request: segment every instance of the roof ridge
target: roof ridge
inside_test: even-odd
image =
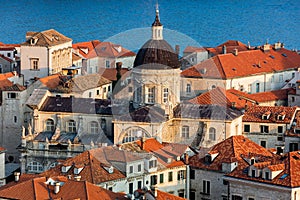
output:
[[[93,157],[90,152],[89,150],[88,152],[88,157],[89,161],[90,171],[92,182],[94,184],[96,184],[94,178],[93,173],[93,169],[92,165],[93,161],[92,162]]]

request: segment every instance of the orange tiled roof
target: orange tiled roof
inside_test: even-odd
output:
[[[192,156],[189,160],[190,166],[194,168],[206,169],[216,171],[221,171],[222,169],[222,163],[226,163],[234,161],[238,161],[238,165],[245,163],[245,162],[242,157],[242,155],[249,155],[249,154],[265,156],[266,157],[273,157],[273,154],[266,149],[247,138],[241,135],[239,136],[233,136],[213,146],[211,150],[213,151],[217,151],[219,152],[218,156],[214,159],[212,163],[209,164],[205,163],[205,161],[204,157],[199,157],[198,155]]]
[[[201,52],[206,51],[206,49],[202,47],[187,46],[184,50],[183,52],[186,53]]]
[[[116,69],[114,68],[100,68],[98,73],[105,78],[112,81],[116,81],[117,79],[116,75],[117,73]],[[122,68],[121,71],[121,76],[125,75],[126,73],[130,73],[129,69],[125,68]]]
[[[295,112],[297,108],[295,107],[274,106],[273,106],[250,106],[245,112],[243,118],[243,122],[252,122],[271,123],[290,123]],[[285,112],[286,114],[283,120],[279,120],[278,117],[282,112]],[[270,116],[269,119],[263,119],[262,116],[267,113],[271,115]]]
[[[181,75],[185,77],[206,78],[223,79],[227,79],[241,77],[252,76],[257,74],[270,73],[277,71],[291,70],[298,67],[300,62],[300,55],[295,52],[282,48],[278,50],[269,49],[269,51],[263,51],[259,49],[255,50],[251,50],[239,52],[237,56],[230,53],[226,54],[218,55],[202,62],[187,69],[182,71]]]
[[[266,102],[271,101],[284,100],[288,99],[288,95],[291,90],[294,90],[290,88],[286,88],[288,89],[272,90],[274,91],[262,92],[258,93],[250,94],[250,97],[256,101],[257,102]]]
[[[49,177],[50,176],[68,176],[68,175],[72,177],[72,179],[77,175],[73,173],[74,167],[80,167],[84,166],[84,167],[80,173],[81,179],[92,183],[97,184],[104,182],[118,179],[123,178],[125,178],[125,175],[120,172],[119,170],[115,169],[113,169],[113,173],[110,174],[104,167],[109,167],[109,163],[107,161],[100,159],[97,154],[103,154],[103,151],[100,149],[96,149],[94,150],[86,151],[76,156],[65,161],[64,163],[42,173],[43,174],[40,175]],[[63,166],[71,166],[71,168],[66,173],[62,172],[61,167]],[[105,154],[102,158],[106,158]]]
[[[157,195],[156,200],[186,200],[185,198],[179,197],[169,193],[158,190],[157,191]]]
[[[50,178],[43,177],[39,177],[35,178],[25,181],[16,183],[7,187],[0,188],[0,198],[11,199],[49,199],[51,196],[51,199],[86,199],[105,200],[126,199],[123,194],[119,194],[102,188],[85,181],[74,181],[70,180],[65,177],[60,176],[58,177],[51,177],[52,180],[62,183],[58,193],[54,193],[54,185],[46,182],[50,180]]]
[[[101,42],[98,40],[91,40],[93,41],[83,42],[72,44],[73,49],[77,49],[79,51],[80,55],[86,58],[90,58],[97,57],[97,56],[94,50],[96,46],[100,44]]]
[[[143,142],[143,147],[142,149],[148,152],[150,152],[158,150],[164,147],[163,145],[154,138],[150,138],[144,141]],[[141,147],[142,147],[141,144],[141,140],[137,140],[136,143]]]
[[[206,48],[209,52],[211,54],[215,55],[222,54],[223,52],[223,46],[226,46],[226,52],[228,53],[232,53],[233,50],[236,49],[240,52],[241,51],[245,51],[249,50],[247,46],[241,42],[236,40],[229,40],[224,43],[219,45],[219,46],[212,48]]]
[[[47,88],[52,89],[56,88],[59,84],[61,79],[59,78],[63,76],[60,74],[55,74],[53,75],[52,75],[45,77],[39,79],[39,81],[47,87]]]
[[[267,179],[263,179],[262,177],[251,177],[246,173],[244,173],[244,170],[250,165],[244,165],[238,166],[236,170],[235,170],[226,176],[233,177],[240,179],[249,180],[253,183],[254,182],[261,182],[269,184],[284,186],[289,187],[299,187],[300,185],[300,178],[299,174],[300,168],[300,157],[299,152],[295,151],[296,152],[290,152],[277,159],[271,160],[271,164],[267,167],[272,171],[278,171],[283,170],[283,171],[271,180]]]
[[[250,99],[243,99],[233,93],[228,91],[223,88],[218,87],[214,89],[213,89],[198,96],[188,101],[195,104],[207,105],[211,105],[211,104],[229,107],[232,107],[233,103],[234,103],[235,108],[239,109],[243,109],[246,105],[250,106],[255,101],[249,98]]]

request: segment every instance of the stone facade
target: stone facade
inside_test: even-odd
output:
[[[24,78],[27,84],[30,84],[30,79],[33,79],[35,77],[39,77],[39,78],[48,76],[52,74],[58,73],[62,71],[62,68],[66,68],[72,66],[72,40],[64,36],[56,31],[52,29],[38,33],[27,33],[27,41],[21,44],[21,73],[24,74]],[[43,38],[47,38],[47,40],[43,40]]]

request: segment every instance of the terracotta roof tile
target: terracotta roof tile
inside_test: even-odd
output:
[[[223,88],[218,87],[214,89],[213,89],[198,96],[188,101],[195,104],[210,105],[212,104],[217,105],[228,107],[233,107],[239,109],[244,109],[246,105],[249,106],[253,104],[254,100],[241,98],[233,93]]]
[[[298,67],[300,62],[300,55],[295,52],[282,48],[278,50],[263,51],[258,49],[239,52],[237,56],[231,54],[224,54],[215,56],[187,69],[182,71],[181,75],[185,77],[213,78],[218,79],[225,79],[241,77],[250,76],[258,74],[267,73],[272,73],[276,71],[292,70]]]
[[[117,76],[117,70],[114,68],[100,68],[98,73],[105,78],[112,81],[116,81],[117,79],[116,74]],[[121,76],[125,75],[126,73],[130,73],[129,69],[125,68],[122,68],[121,71]]]
[[[205,48],[201,47],[187,46],[184,50],[183,52],[186,53],[200,52],[204,52],[207,50]]]
[[[211,148],[211,151],[217,151],[219,152],[218,156],[214,159],[212,163],[208,164],[205,161],[204,157],[199,157],[198,155],[192,156],[189,160],[190,166],[194,168],[206,169],[216,171],[221,171],[222,169],[222,163],[226,163],[236,161],[238,161],[238,165],[245,163],[242,156],[251,154],[252,155],[259,155],[263,156],[270,157],[272,158],[274,154],[273,154],[266,149],[245,137],[241,135],[239,136],[233,136],[215,145]]]
[[[107,200],[113,200],[117,199],[124,200],[126,199],[123,194],[119,194],[102,188],[85,181],[73,181],[61,176],[56,177],[50,177],[49,179],[45,177],[40,177],[34,178],[30,180],[25,181],[16,183],[8,187],[0,188],[0,198],[19,199],[29,200],[32,199],[84,199]],[[61,183],[58,193],[54,193],[54,181]]]
[[[98,40],[91,40],[93,41],[83,42],[72,44],[73,49],[78,50],[78,53],[85,58],[90,58],[97,57],[97,55],[95,51],[94,52],[95,47],[99,45],[101,42]]]
[[[293,107],[275,106],[250,106],[245,112],[243,118],[243,122],[252,122],[271,123],[290,123],[297,108],[298,107]],[[278,116],[283,112],[287,113],[286,114],[283,120],[278,118]],[[270,116],[268,119],[263,119],[263,117],[262,116],[267,113],[271,115]]]
[[[26,36],[29,37],[30,37],[27,41],[21,44],[21,45],[30,46],[32,45],[30,41],[32,39],[30,38],[35,38],[37,40],[35,44],[33,45],[42,46],[53,46],[73,41],[69,38],[60,33],[53,29],[49,29],[41,32],[27,32]]]
[[[107,161],[99,159],[98,155],[97,157],[95,152],[100,153],[104,153],[99,150],[90,150],[92,151],[87,151],[65,161],[64,163],[42,173],[41,175],[44,176],[48,177],[57,176],[68,176],[68,175],[73,179],[78,174],[74,174],[74,167],[83,167],[83,168],[79,175],[81,176],[81,180],[87,181],[91,183],[98,184],[100,183],[118,179],[123,178],[125,178],[125,175],[118,170],[114,168],[112,173],[111,174],[103,167],[110,167],[107,162]],[[62,172],[61,167],[64,166],[71,166],[71,168],[67,171],[69,172]]]
[[[274,157],[277,159],[270,159],[271,164],[269,166],[265,166],[268,168],[272,171],[281,171],[282,169],[282,172],[272,179],[264,179],[260,176],[261,177],[252,177],[245,173],[245,169],[249,167],[249,164],[239,166],[238,168],[226,176],[233,177],[240,179],[248,180],[252,182],[261,182],[269,184],[284,186],[289,187],[299,187],[300,185],[300,178],[299,174],[300,168],[300,156],[299,152],[295,151],[297,152],[290,152],[280,157]]]

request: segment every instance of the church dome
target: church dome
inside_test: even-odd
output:
[[[172,68],[175,69],[180,68],[180,63],[178,57],[178,56],[174,51],[172,47],[163,38],[163,26],[161,22],[160,22],[158,6],[157,4],[155,20],[152,25],[152,39],[148,40],[142,47],[138,52],[135,59],[133,67],[145,68],[150,69],[168,69]]]
[[[151,39],[146,42],[138,52],[135,59],[133,68],[134,67],[139,67],[153,69],[157,69],[176,68],[180,68],[180,63],[178,57],[178,56],[174,51],[172,47],[164,40],[157,40]]]

